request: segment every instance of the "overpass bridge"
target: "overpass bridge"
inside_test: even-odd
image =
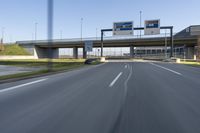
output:
[[[47,58],[48,56],[48,50],[46,49],[51,48],[52,50],[53,58],[59,58],[59,48],[73,48],[73,54],[74,58],[78,58],[78,48],[83,48],[83,52],[84,51],[84,47],[85,41],[91,41],[93,42],[93,46],[97,48],[102,46],[102,43],[101,38],[85,38],[81,39],[71,39],[53,40],[49,46],[49,40],[27,41],[21,41],[15,42],[26,49],[32,54],[36,55],[39,58]],[[105,37],[104,39],[103,46],[106,47],[130,47],[130,55],[134,57],[134,47],[150,47],[161,46],[165,46],[166,40],[167,38],[167,43],[170,47],[171,43],[170,37],[146,37],[138,38],[135,36],[131,36],[129,37]],[[184,34],[183,34],[185,30],[184,30],[173,36],[173,46],[176,47],[184,46],[186,48],[187,54],[187,58],[193,58],[195,54],[195,47],[198,46],[198,41],[199,37],[197,36],[192,36]],[[87,54],[88,53],[84,52],[83,53],[83,58],[87,58]]]

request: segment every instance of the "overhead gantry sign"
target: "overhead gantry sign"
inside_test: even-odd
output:
[[[107,32],[113,32],[113,36],[121,36],[126,35],[124,36],[129,36],[134,34],[134,30],[144,30],[145,35],[151,35],[160,34],[160,29],[169,29],[170,31],[170,48],[171,46],[170,53],[170,57],[173,57],[173,49],[174,45],[173,34],[173,26],[168,26],[160,27],[160,20],[147,20],[146,22],[145,20],[145,25],[144,27],[134,28],[133,26],[133,22],[129,21],[130,22],[118,22],[113,24],[113,29],[102,29],[101,32],[101,57],[103,57],[104,38],[104,33]]]

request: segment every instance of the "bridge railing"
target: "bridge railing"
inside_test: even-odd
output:
[[[141,35],[125,36],[109,36],[105,35],[104,38],[104,40],[116,40],[131,39],[141,39],[156,38],[170,37],[170,34],[160,33],[162,34],[156,35],[150,35],[152,36],[147,35],[143,35],[139,36]],[[81,38],[83,39],[79,38],[63,39],[54,39],[53,42],[61,42],[59,43],[66,42],[79,42],[84,41],[82,42],[87,41],[100,41],[101,39],[101,37],[88,37],[86,38]],[[15,43],[22,44],[38,43],[46,43],[49,41],[47,40],[36,40],[38,41],[32,40],[28,40],[26,41],[18,41]]]

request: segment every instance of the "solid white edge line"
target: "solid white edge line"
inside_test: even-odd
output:
[[[27,83],[19,85],[13,87],[7,88],[0,90],[0,93],[12,90],[22,87],[23,87],[34,84],[45,81],[46,80],[48,79],[42,79],[40,80],[39,80]]]
[[[114,80],[110,83],[109,87],[112,87],[120,77],[123,73],[121,71]]]
[[[150,64],[158,67],[166,70],[176,74],[179,75],[183,75],[180,73],[165,67],[152,63],[150,63]]]

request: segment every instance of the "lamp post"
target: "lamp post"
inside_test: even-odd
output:
[[[142,11],[140,11],[140,29],[142,26]],[[141,37],[141,29],[140,31],[140,39]]]
[[[4,41],[4,39],[5,27],[2,27],[2,44]]]
[[[98,29],[96,27],[96,41],[98,38]]]
[[[60,32],[60,39],[64,38],[62,37],[63,35],[63,33],[61,29]]]
[[[35,41],[37,41],[37,29],[38,23],[36,21],[35,26]]]
[[[82,36],[83,28],[82,30],[83,26],[83,18],[81,18],[81,42],[82,40]]]

